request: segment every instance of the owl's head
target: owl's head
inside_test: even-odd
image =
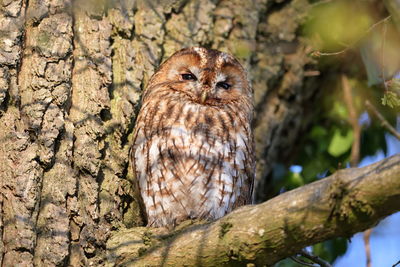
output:
[[[183,97],[202,105],[209,105],[216,106],[243,100],[247,102],[251,102],[252,96],[252,91],[246,76],[246,72],[237,60],[232,56],[226,53],[215,50],[198,47],[193,47],[181,50],[175,53],[162,64],[157,72],[151,78],[147,89],[146,94],[150,93],[158,88],[168,88],[181,93]]]

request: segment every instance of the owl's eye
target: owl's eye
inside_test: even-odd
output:
[[[230,88],[231,86],[231,85],[225,82],[218,82],[217,84],[217,88],[218,87],[222,88],[226,90]]]
[[[190,80],[195,81],[197,80],[196,76],[191,73],[183,73],[185,74],[181,74],[183,80]]]

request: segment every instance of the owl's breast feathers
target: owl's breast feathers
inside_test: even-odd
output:
[[[201,218],[214,219],[222,217],[236,207],[250,203],[251,199],[254,176],[253,140],[249,127],[250,123],[242,120],[246,119],[236,113],[190,103],[174,103],[166,101],[160,101],[157,105],[144,107],[143,111],[140,115],[145,117],[138,120],[134,148],[134,162],[137,176],[143,200],[146,205],[149,225],[158,226],[174,223],[190,218]]]

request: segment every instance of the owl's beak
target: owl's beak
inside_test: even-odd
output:
[[[209,91],[202,91],[200,101],[202,104],[207,100],[208,92]]]

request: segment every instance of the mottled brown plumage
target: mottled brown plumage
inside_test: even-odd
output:
[[[161,65],[159,69],[152,77],[143,95],[142,106],[137,119],[132,150],[132,161],[147,214],[148,226],[158,226],[173,225],[190,218],[215,219],[220,218],[237,207],[251,203],[255,169],[254,146],[251,125],[253,110],[252,91],[243,68],[236,59],[229,55],[215,50],[195,47],[178,51]]]

